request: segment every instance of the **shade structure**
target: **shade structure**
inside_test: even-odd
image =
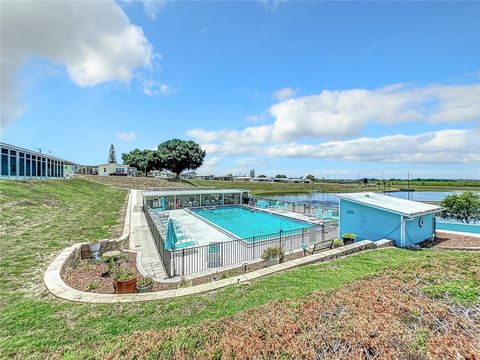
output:
[[[162,195],[161,200],[161,207],[163,211],[165,211],[166,207],[165,199]]]
[[[167,233],[166,240],[164,244],[164,249],[167,250],[171,251],[171,250],[175,249],[175,245],[178,241],[174,226],[172,219],[169,219],[167,227]]]

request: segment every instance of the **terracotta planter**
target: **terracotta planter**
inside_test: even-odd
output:
[[[343,238],[343,241],[344,245],[349,245],[354,243],[355,241],[355,239],[353,238]]]
[[[135,293],[135,290],[137,281],[137,277],[127,281],[120,281],[118,280],[113,282],[113,285],[115,290],[117,294],[130,294]]]

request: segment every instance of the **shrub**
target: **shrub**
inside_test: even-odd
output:
[[[94,281],[93,281],[88,284],[86,289],[88,290],[86,291],[92,291],[96,289],[97,287],[97,283]]]
[[[278,247],[270,247],[272,248],[267,248],[264,252],[262,256],[263,260],[267,261],[267,260],[275,258],[283,258],[284,254],[284,252],[282,248]]]
[[[145,277],[141,279],[137,282],[137,287],[147,287],[153,284],[153,280],[149,277]]]
[[[357,235],[353,233],[344,233],[342,237],[344,238],[351,239],[356,239]]]
[[[333,247],[340,247],[344,245],[343,241],[340,239],[335,239],[333,242]]]
[[[117,281],[128,281],[134,279],[137,275],[136,271],[134,269],[127,267],[117,267],[113,275],[114,279]]]

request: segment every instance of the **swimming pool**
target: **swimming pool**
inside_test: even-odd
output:
[[[235,235],[241,238],[249,238],[254,236],[258,236],[276,233],[283,231],[297,230],[311,227],[313,224],[273,214],[258,210],[253,211],[241,206],[234,206],[230,207],[220,207],[212,209],[193,209],[192,211],[203,218]]]
[[[436,223],[436,229],[440,230],[453,231],[469,233],[480,234],[480,225],[478,224],[472,224],[458,223],[441,221],[437,220]]]

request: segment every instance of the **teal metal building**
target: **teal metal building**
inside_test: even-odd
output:
[[[405,247],[419,243],[432,237],[435,232],[435,213],[441,211],[442,207],[435,205],[418,202],[371,192],[336,194],[339,198],[339,237],[346,233],[353,233],[357,235],[356,241],[367,240],[377,241],[383,239],[393,240],[398,247]]]

